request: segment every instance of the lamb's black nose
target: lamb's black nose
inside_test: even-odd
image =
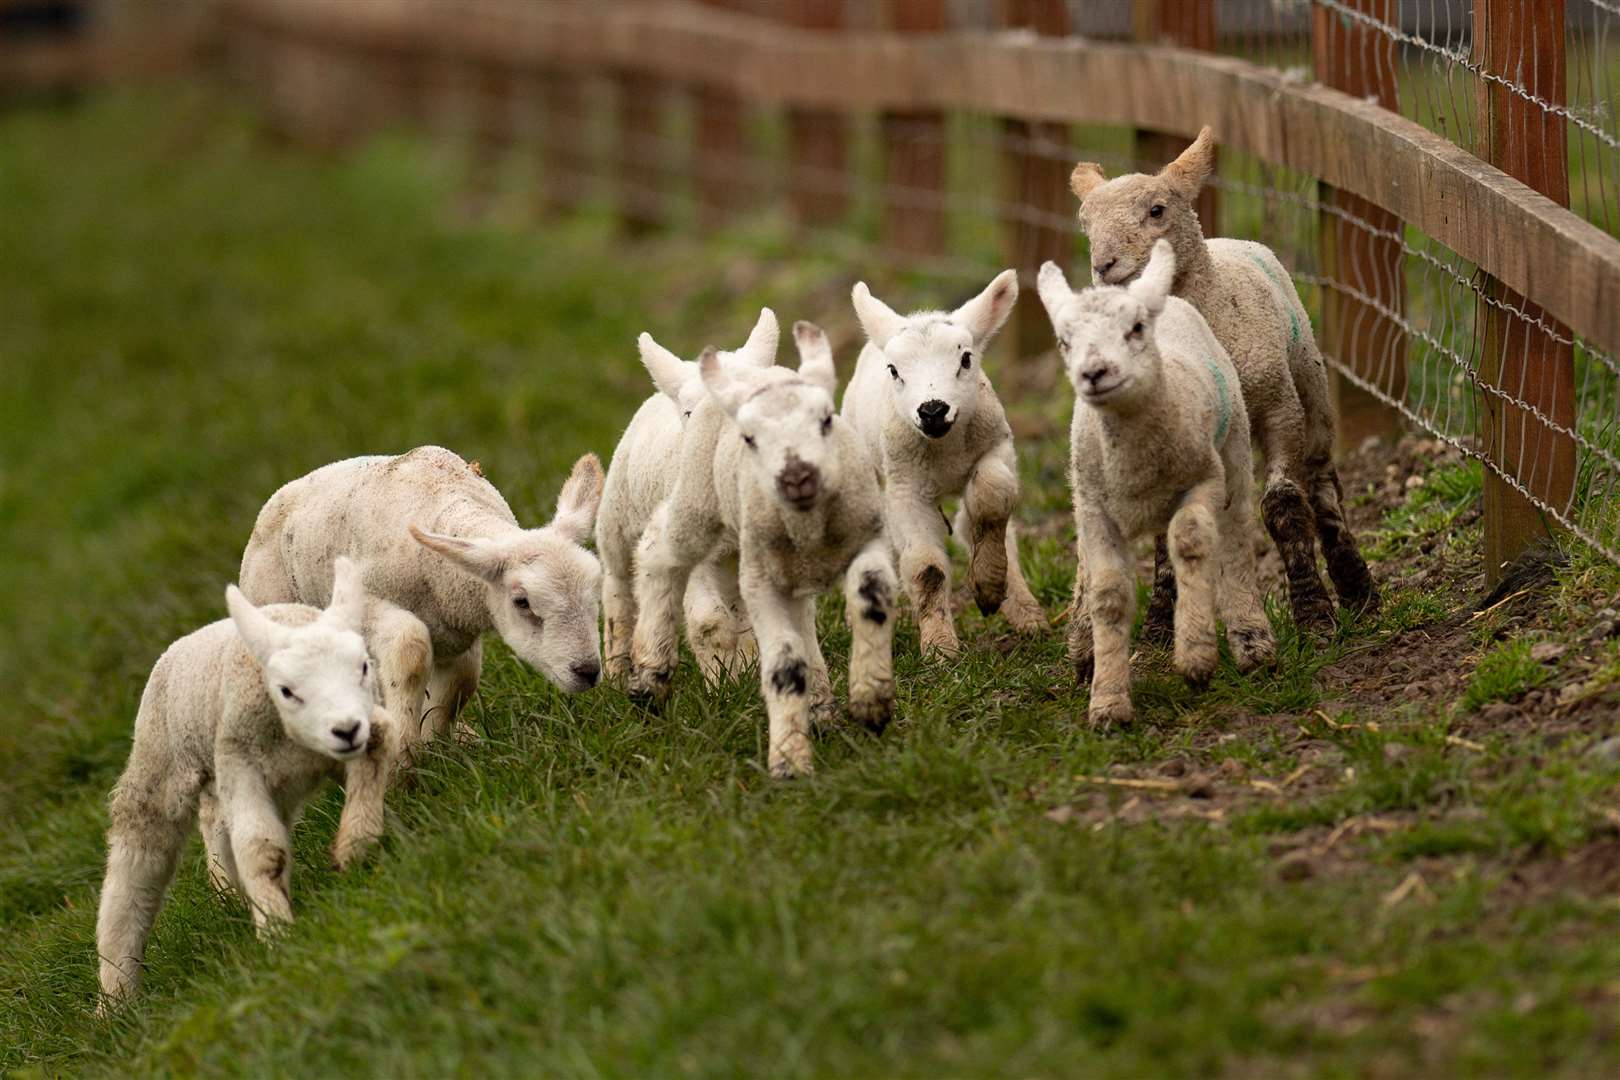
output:
[[[570,670],[572,674],[583,682],[589,687],[595,687],[600,677],[600,665],[594,660],[572,664]]]
[[[331,733],[341,741],[352,746],[355,742],[361,726],[360,722],[356,721],[346,727],[336,726],[331,729]]]
[[[820,474],[818,468],[795,457],[791,457],[777,476],[777,485],[782,498],[800,510],[808,510],[813,506],[819,493]]]
[[[918,406],[917,413],[920,427],[924,433],[931,437],[940,437],[949,431],[953,423],[947,418],[951,408],[947,403],[937,400],[929,400]]]
[[[1117,263],[1117,259],[1110,259],[1105,262],[1101,262],[1093,264],[1094,275],[1099,279],[1104,278],[1107,273],[1112,270]]]

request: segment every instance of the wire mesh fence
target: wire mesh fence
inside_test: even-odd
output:
[[[237,68],[291,131],[331,141],[401,117],[428,124],[489,157],[530,146],[549,209],[599,202],[615,207],[628,229],[711,228],[748,210],[782,210],[805,232],[835,239],[857,257],[964,284],[1012,263],[1031,275],[1044,257],[1087,266],[1066,177],[1076,160],[1098,161],[1112,173],[1157,167],[1182,144],[1155,132],[974,112],[831,110],[746,101],[721,86],[670,84],[653,65],[505,68],[440,49],[443,20],[493,19],[520,0],[485,0],[457,7],[424,0],[374,0],[371,28],[396,20],[392,36],[372,34],[363,48],[325,29],[306,36],[284,33],[309,0],[236,0],[237,15],[279,7],[279,30],[243,17],[229,35]],[[1620,475],[1620,363],[1548,313],[1556,280],[1519,294],[1386,207],[1260,157],[1224,148],[1210,197],[1200,206],[1206,232],[1266,242],[1294,272],[1337,380],[1343,444],[1413,425],[1478,459],[1487,473],[1486,566],[1493,571],[1547,525],[1558,525],[1620,564],[1616,482]],[[1200,49],[1253,62],[1293,83],[1319,82],[1385,106],[1541,193],[1612,237],[1620,230],[1620,122],[1614,114],[1620,71],[1620,3],[1607,0],[949,0],[710,0],[717,17],[769,21],[791,31],[846,34],[1031,33]],[[1014,335],[1018,352],[1033,353],[1050,344],[1035,334]],[[647,11],[668,0],[617,0]],[[1224,102],[1200,103],[1219,119]]]

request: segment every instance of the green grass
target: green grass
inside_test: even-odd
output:
[[[1531,657],[1531,642],[1523,640],[1505,642],[1479,659],[1461,706],[1464,712],[1471,711],[1491,702],[1513,700],[1547,681],[1550,674],[1545,666]]]
[[[632,346],[642,328],[683,352],[741,337],[760,303],[849,332],[847,264],[761,220],[705,241],[680,236],[629,247],[598,213],[540,226],[524,218],[525,192],[503,189],[493,218],[462,217],[456,158],[398,138],[325,159],[269,146],[215,88],[173,87],[0,116],[0,253],[0,674],[14,707],[0,731],[0,1071],[22,1075],[771,1075],[775,1076],[1600,1074],[1620,1067],[1611,1037],[1620,910],[1591,890],[1514,888],[1511,876],[1604,841],[1594,813],[1620,777],[1581,758],[1584,742],[1503,730],[1459,749],[1447,701],[1415,700],[1393,710],[1335,697],[1334,669],[1371,651],[1394,660],[1455,616],[1464,598],[1434,583],[1404,589],[1320,646],[1298,640],[1274,603],[1283,662],[1247,677],[1224,665],[1206,694],[1192,693],[1153,649],[1137,661],[1137,726],[1093,732],[1063,658],[1062,632],[1022,643],[971,613],[959,664],[923,664],[909,621],[897,637],[899,720],[882,738],[842,729],[820,738],[813,781],[774,785],[763,775],[763,711],[748,679],[704,691],[686,662],[672,707],[652,717],[611,688],[565,699],[495,643],[471,717],[480,745],[440,744],[390,800],[388,835],[374,857],[345,876],[324,862],[339,805],[335,790],[316,800],[296,835],[295,926],[273,946],[258,944],[242,906],[211,894],[194,844],[155,929],[142,999],[110,1023],[95,1019],[93,928],[108,788],[122,763],[142,679],[168,640],[216,617],[256,508],[279,483],[335,458],[438,441],[480,461],[525,522],[542,519],[577,454],[608,451],[647,385]],[[1214,800],[1136,794],[1083,777],[1152,775],[1174,763],[1218,776]],[[1064,606],[1073,569],[1064,532],[1029,541],[1029,578],[1051,612]],[[1379,541],[1395,560],[1451,528],[1446,495],[1414,501]],[[1031,513],[1062,513],[1062,428],[1024,454]],[[1571,626],[1614,589],[1614,574],[1585,562],[1559,588]],[[1308,878],[1278,872],[1280,848],[1321,845],[1343,830]],[[835,670],[849,648],[834,599],[820,617]],[[1390,899],[1414,871],[1425,886]]]

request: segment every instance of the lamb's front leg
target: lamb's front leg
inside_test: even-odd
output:
[[[715,683],[742,670],[751,655],[751,634],[747,633],[746,620],[740,617],[734,566],[717,559],[710,559],[698,564],[690,576],[684,598],[684,611],[687,639],[706,682]]]
[[[392,769],[408,766],[413,749],[432,736],[440,725],[435,723],[433,708],[440,704],[428,699],[434,658],[430,634],[421,620],[409,611],[382,600],[371,598],[367,601],[365,635],[377,666],[376,685],[383,708],[397,720],[396,739],[399,748],[398,761],[389,763]]]
[[[695,534],[705,526],[691,515],[672,512],[671,502],[662,503],[638,548],[635,589],[638,618],[633,637],[628,691],[632,696],[658,703],[668,698],[678,657],[678,616],[692,570],[706,552],[705,538]]]
[[[1085,577],[1084,595],[1089,605],[1092,636],[1093,666],[1088,720],[1099,726],[1130,721],[1132,714],[1129,655],[1130,633],[1134,616],[1135,588],[1127,541],[1113,521],[1098,510],[1085,513],[1079,541],[1085,554],[1080,568]]]
[[[826,660],[821,650],[816,622],[816,597],[796,599],[794,607],[796,628],[803,643],[809,671],[809,696],[812,730],[821,731],[829,729],[838,716],[837,701]]]
[[[279,925],[290,923],[293,918],[290,899],[291,850],[289,830],[279,814],[261,773],[250,761],[220,761],[218,783],[221,808],[228,820],[232,851],[243,894],[250,905],[256,930],[262,939],[271,935]]]
[[[1174,664],[1177,670],[1194,686],[1206,686],[1214,672],[1218,659],[1215,589],[1219,539],[1215,513],[1225,502],[1225,482],[1219,477],[1191,488],[1172,517],[1166,534],[1177,581],[1175,616]]]
[[[874,731],[881,731],[892,717],[894,696],[893,661],[893,637],[896,589],[898,585],[886,538],[879,537],[867,545],[851,564],[845,579],[845,615],[852,634],[849,675],[849,711],[854,718]]]
[[[636,611],[632,579],[605,566],[602,582],[602,606],[604,622],[604,673],[607,679],[620,679],[629,672],[631,644],[636,622]]]
[[[384,824],[384,798],[393,764],[399,753],[398,726],[386,708],[374,707],[371,718],[371,734],[364,754],[344,766],[344,804],[331,852],[334,863],[339,870],[345,870],[382,835]]]
[[[892,484],[888,495],[888,531],[898,556],[900,576],[911,599],[914,615],[918,623],[922,655],[954,656],[960,648],[950,604],[950,566],[945,544],[945,523],[935,499],[928,493]]]
[[[976,463],[966,484],[963,500],[969,527],[968,542],[971,550],[969,576],[980,611],[988,615],[1000,609],[1007,595],[1009,566],[1006,538],[1008,523],[1018,499],[1018,485],[1013,445],[1010,439],[1004,441]]]
[[[772,777],[785,778],[810,775],[813,771],[810,735],[810,660],[798,630],[805,616],[798,609],[814,600],[792,598],[762,580],[753,580],[745,567],[741,591],[758,640],[762,695],[766,704],[769,721],[768,767]]]

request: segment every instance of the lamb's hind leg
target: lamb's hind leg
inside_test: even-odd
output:
[[[1378,590],[1343,514],[1341,484],[1335,467],[1330,460],[1313,466],[1310,484],[1310,501],[1327,566],[1328,574],[1341,603],[1351,609],[1366,612],[1376,611],[1380,602]]]
[[[950,566],[945,547],[945,523],[935,503],[920,493],[899,491],[892,487],[889,494],[889,533],[898,555],[900,577],[908,591],[919,630],[922,655],[954,656],[960,648],[950,604]]]
[[[892,642],[897,581],[889,555],[887,542],[880,537],[867,546],[852,563],[846,575],[845,590],[845,615],[852,634],[849,674],[849,711],[856,720],[872,730],[881,731],[892,717],[894,693]]]
[[[211,885],[219,892],[229,892],[238,889],[237,872],[230,846],[228,826],[219,809],[217,798],[212,791],[205,790],[199,795],[198,814],[198,825],[203,839],[208,873]]]
[[[1237,670],[1246,672],[1271,661],[1275,654],[1275,640],[1262,602],[1251,535],[1252,521],[1252,478],[1246,470],[1236,472],[1236,482],[1230,485],[1225,507],[1218,516],[1220,561],[1217,595],[1217,606],[1226,625],[1227,638]]]
[[[699,563],[689,578],[684,600],[684,609],[687,638],[705,680],[713,684],[726,676],[738,674],[752,656],[752,635],[739,609],[734,567],[712,559]]]
[[[1283,561],[1291,610],[1296,624],[1302,630],[1325,630],[1334,624],[1334,609],[1317,569],[1315,524],[1306,494],[1296,477],[1303,474],[1303,451],[1300,446],[1303,416],[1296,406],[1293,410],[1280,407],[1267,416],[1261,434],[1268,483],[1261,504],[1263,522]]]
[[[680,609],[692,571],[714,547],[715,524],[704,515],[674,505],[674,497],[660,506],[653,523],[638,547],[635,582],[638,618],[632,642],[631,667],[627,688],[632,697],[662,703],[669,695],[678,658]]]
[[[1174,638],[1174,613],[1177,595],[1174,569],[1170,555],[1167,536],[1160,534],[1155,537],[1154,554],[1154,580],[1149,605],[1145,615],[1142,636],[1143,642],[1161,646],[1172,645]]]
[[[429,704],[427,700],[434,660],[431,637],[424,623],[409,611],[383,600],[372,598],[367,601],[365,635],[377,666],[376,685],[383,708],[395,719],[398,726],[397,744],[400,752],[396,767],[408,766],[413,749],[432,734],[431,717],[425,715]]]
[[[1171,519],[1167,537],[1177,580],[1174,657],[1175,668],[1194,686],[1205,686],[1212,677],[1218,660],[1215,590],[1219,540],[1214,509],[1224,502],[1224,484],[1217,481],[1199,485],[1190,491]]]
[[[443,664],[435,665],[430,676],[427,689],[427,725],[431,738],[453,723],[457,738],[465,742],[478,739],[477,732],[458,718],[461,711],[477,690],[481,675],[482,663],[482,640],[476,640],[465,652]]]
[[[114,793],[106,875],[99,902],[97,928],[101,1001],[98,1011],[103,1013],[138,989],[146,944],[191,826],[189,809],[202,778],[198,778],[183,791],[173,790],[172,783],[161,784],[157,792],[132,792],[121,783]]]

